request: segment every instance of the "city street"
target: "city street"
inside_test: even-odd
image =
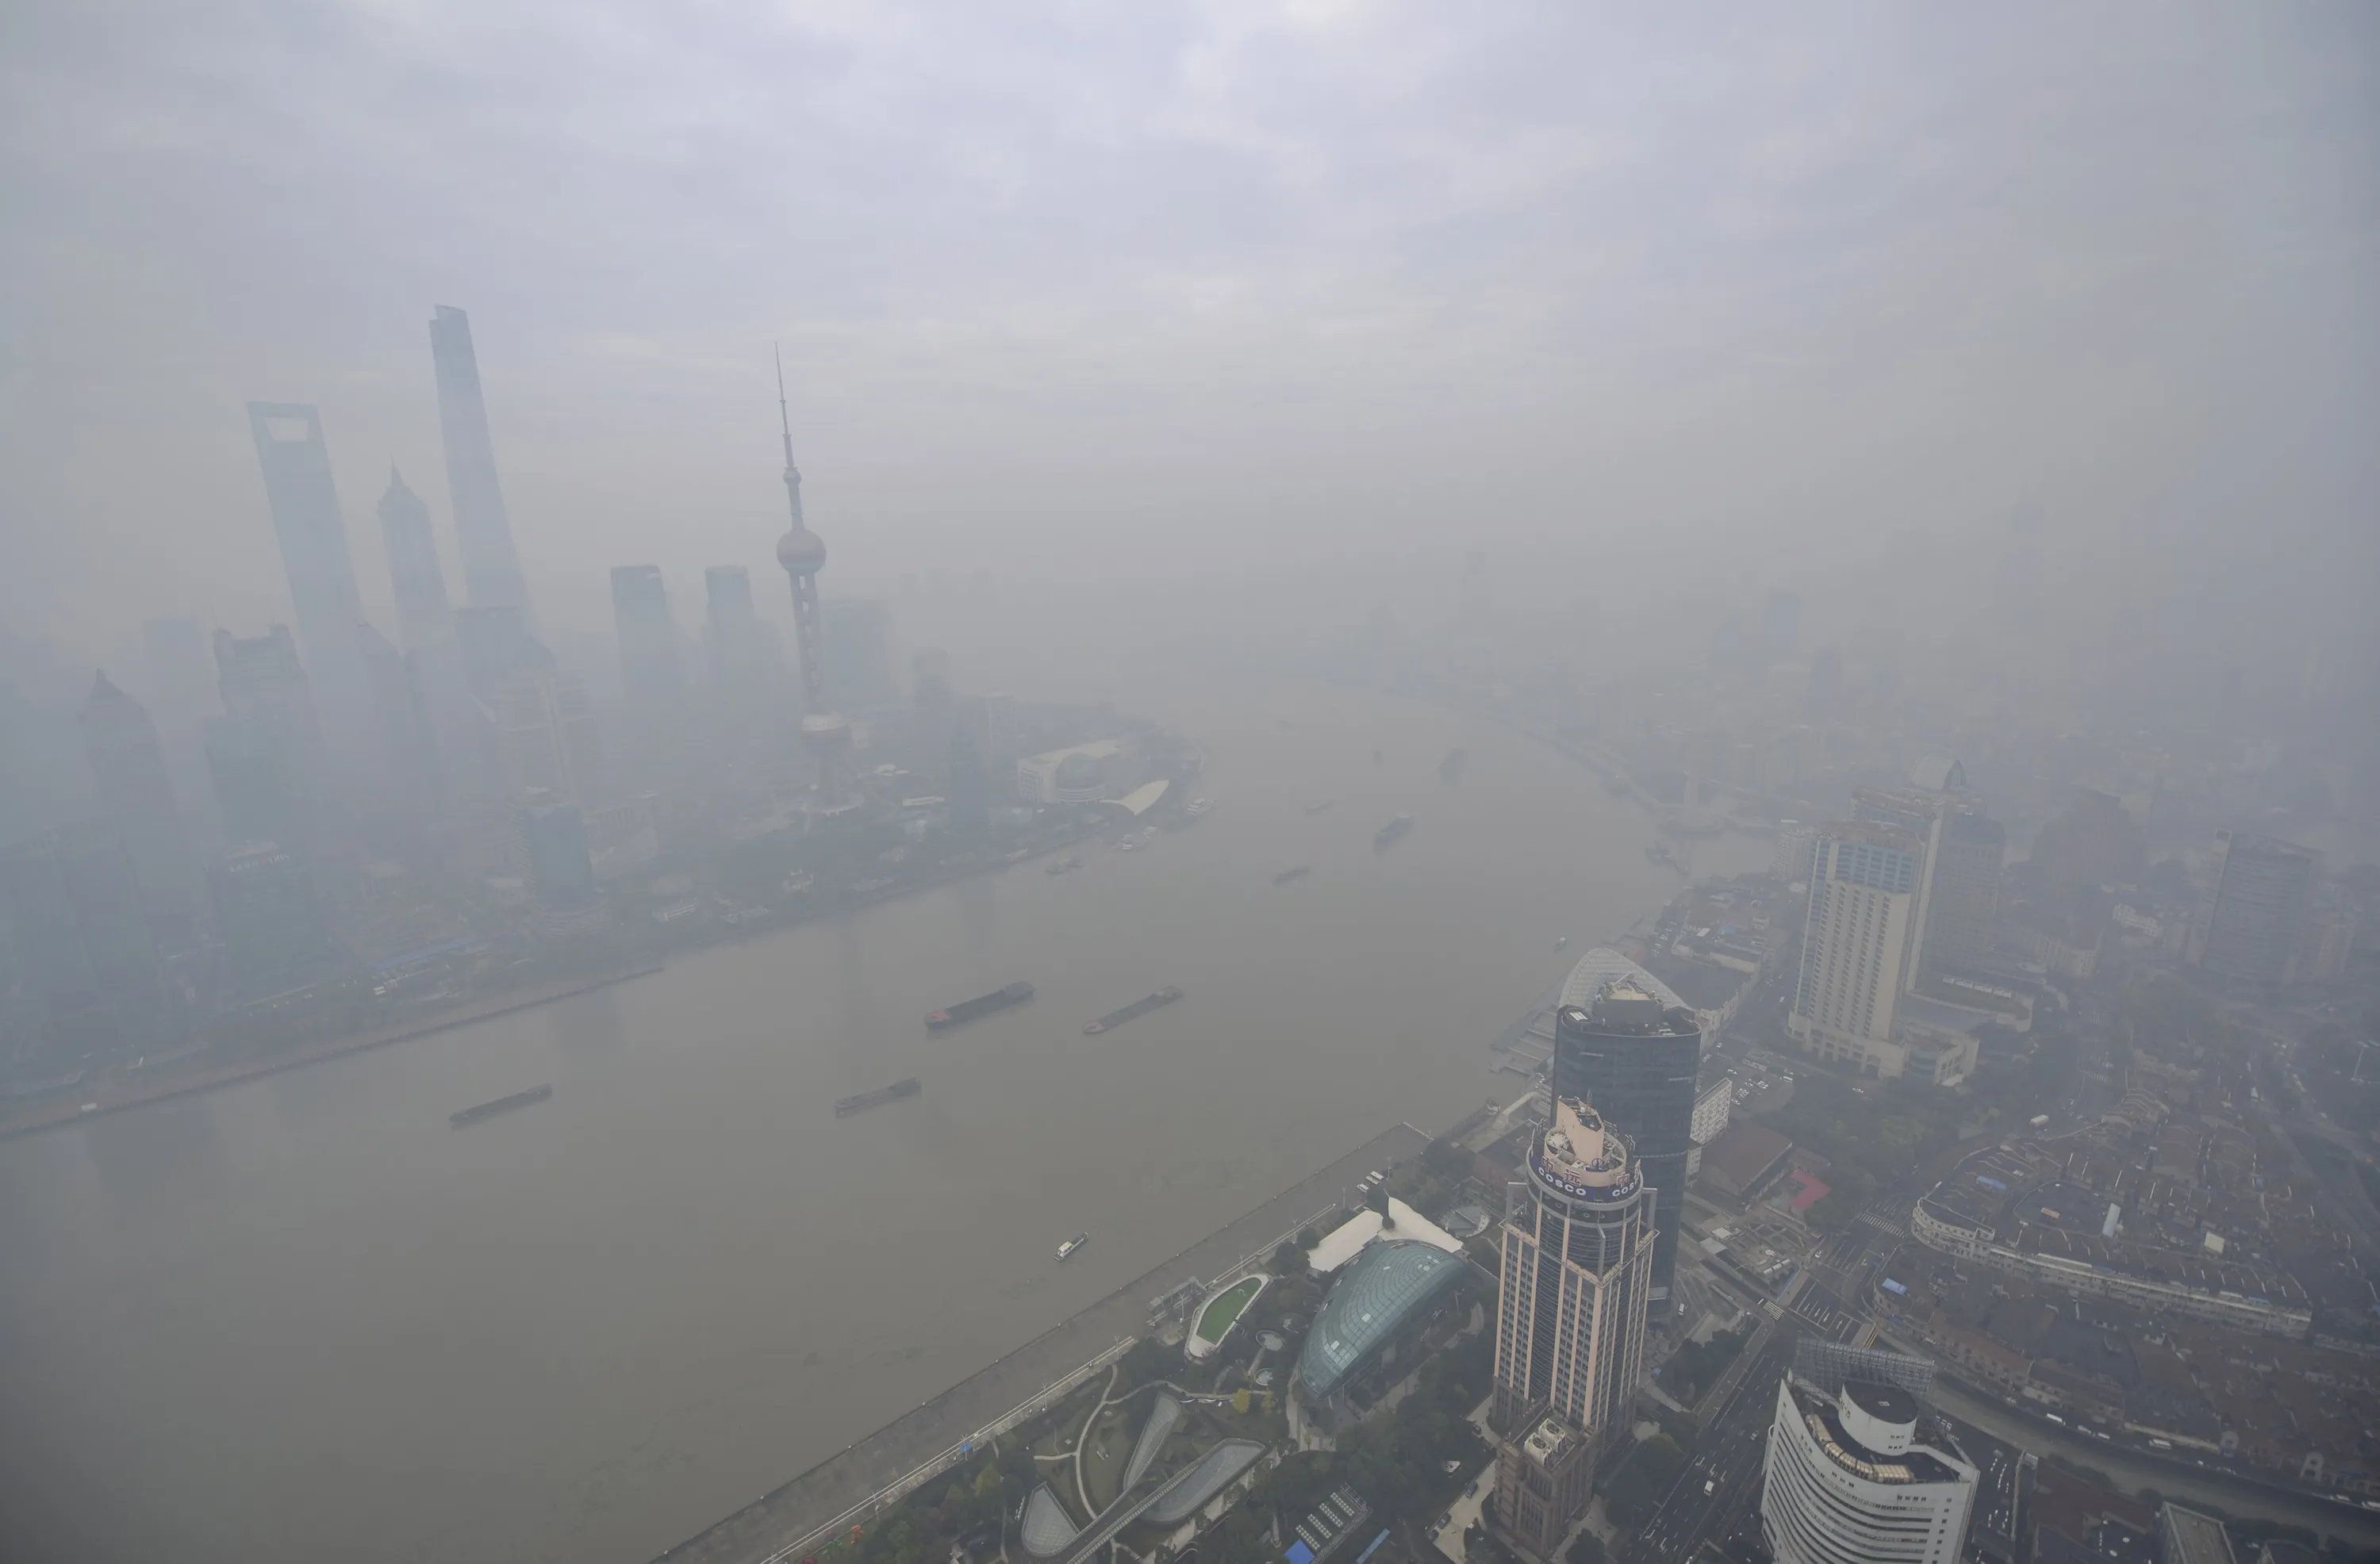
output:
[[[1685,1469],[1658,1511],[1622,1555],[1632,1564],[1680,1564],[1692,1558],[1706,1540],[1729,1538],[1748,1522],[1755,1526],[1767,1425],[1773,1414],[1777,1385],[1790,1366],[1802,1326],[1791,1316],[1777,1323],[1765,1344],[1752,1356],[1714,1412]]]

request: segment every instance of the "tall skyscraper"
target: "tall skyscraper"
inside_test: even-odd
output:
[[[465,674],[469,688],[483,700],[491,700],[499,687],[521,670],[551,662],[551,658],[531,636],[524,612],[516,606],[470,606],[457,609],[453,616]]]
[[[377,512],[389,563],[401,640],[409,650],[451,640],[454,635],[452,612],[435,542],[431,515],[426,503],[405,484],[400,474],[393,465],[388,486],[378,503]]]
[[[780,360],[778,371],[784,464],[783,479],[789,503],[789,527],[776,545],[779,563],[788,575],[795,612],[797,646],[807,709],[801,723],[802,742],[817,761],[820,796],[830,807],[844,803],[851,734],[848,721],[830,709],[823,662],[822,638],[816,578],[827,560],[824,541],[806,526],[801,499],[801,477],[793,458],[789,417]]]
[[[206,725],[205,749],[228,843],[273,841],[294,848],[316,843],[328,824],[323,744],[310,684],[287,626],[276,625],[263,637],[239,638],[217,630],[213,643],[224,715]]]
[[[592,712],[580,680],[555,668],[549,656],[520,668],[495,690],[493,707],[507,789],[516,797],[528,791],[541,791],[556,800],[584,804],[601,796],[602,778],[600,746]]]
[[[1588,1006],[1567,1005],[1558,1010],[1550,1078],[1554,1099],[1577,1098],[1590,1103],[1605,1121],[1631,1138],[1640,1178],[1652,1188],[1655,1233],[1649,1292],[1652,1319],[1666,1321],[1683,1204],[1702,1036],[1693,1011],[1665,1007],[1658,997],[1627,977],[1608,981]]]
[[[683,691],[684,676],[676,632],[660,568],[644,564],[613,567],[611,579],[624,691],[633,701],[654,702],[670,700]]]
[[[535,906],[534,925],[540,933],[551,936],[589,932],[607,921],[595,878],[582,814],[577,806],[540,795],[516,806],[513,831],[516,860],[528,883]]]
[[[1548,1558],[1589,1500],[1596,1461],[1627,1425],[1643,1373],[1654,1243],[1646,1187],[1622,1136],[1579,1098],[1560,1098],[1526,1156],[1526,1183],[1510,1195],[1502,1230],[1490,1424],[1500,1437],[1495,1520],[1512,1540],[1537,1558]]]
[[[362,620],[356,574],[343,521],[319,410],[311,405],[249,403],[248,410],[300,636],[322,704],[322,720],[329,750],[344,770],[367,771],[370,762],[368,694],[358,632]]]
[[[1945,970],[1975,972],[1990,963],[2005,861],[2006,828],[1980,813],[1957,812],[1944,820],[1932,871],[1933,883],[1920,983]]]
[[[184,731],[216,709],[213,666],[207,638],[194,620],[182,617],[149,619],[142,625],[144,659],[154,709],[152,715],[176,731]]]
[[[21,1066],[62,1070],[101,1064],[168,1047],[181,1037],[186,1019],[153,936],[136,867],[109,821],[94,818],[68,823],[0,847],[0,1049]]]
[[[234,845],[213,874],[215,910],[234,992],[244,1001],[300,988],[332,975],[341,960],[341,951],[328,931],[309,859],[302,848],[263,840]]]
[[[1888,826],[1841,822],[1819,828],[1815,839],[1800,967],[1787,1024],[1790,1035],[1820,1057],[1881,1074],[1900,1074],[1906,1054],[1891,1041],[1908,952],[1916,926],[1916,899],[1925,855],[1923,841]]]
[[[748,571],[742,565],[710,566],[705,572],[706,605],[704,639],[710,682],[716,691],[743,694],[755,693],[769,685],[771,661],[769,637],[757,614]]]
[[[131,862],[152,937],[161,952],[171,958],[200,950],[206,939],[203,883],[197,860],[189,848],[162,747],[146,710],[100,672],[79,716],[96,800]]]
[[[382,792],[398,816],[417,824],[441,812],[446,802],[446,788],[436,732],[416,655],[400,651],[376,630],[366,624],[362,632],[367,673],[381,742],[385,786]]]
[[[1764,1536],[1778,1564],[1956,1564],[1961,1554],[1979,1473],[1943,1428],[1921,1428],[1921,1403],[1908,1389],[1877,1381],[1851,1377],[1831,1394],[1793,1376],[1780,1380],[1766,1453],[1760,1510]]]
[[[2278,985],[2293,977],[2291,959],[2322,864],[2319,854],[2271,837],[2220,830],[2216,831],[2211,885],[2192,922],[2188,958],[2211,976],[2241,984]]]
[[[475,606],[516,608],[526,616],[530,605],[500,484],[469,322],[464,310],[439,305],[429,326],[439,399],[442,432],[467,598]]]

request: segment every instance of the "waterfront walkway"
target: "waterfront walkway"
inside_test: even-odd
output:
[[[666,1564],[769,1564],[800,1558],[832,1534],[922,1484],[954,1461],[963,1442],[985,1431],[1022,1421],[1068,1391],[1124,1342],[1147,1330],[1147,1302],[1193,1277],[1218,1278],[1244,1264],[1260,1262],[1280,1242],[1352,1197],[1355,1182],[1370,1170],[1417,1156],[1429,1138],[1410,1124],[1399,1124],[1008,1354],[978,1373],[662,1556]]]

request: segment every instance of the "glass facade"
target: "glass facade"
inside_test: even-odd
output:
[[[1425,1243],[1374,1243],[1354,1260],[1321,1308],[1301,1351],[1297,1370],[1310,1399],[1318,1402],[1335,1393],[1354,1373],[1460,1282],[1469,1265],[1464,1259]]]

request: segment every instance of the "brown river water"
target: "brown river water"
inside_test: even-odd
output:
[[[1053,879],[1036,862],[673,962],[664,973],[483,1024],[0,1145],[0,1557],[87,1561],[638,1564],[953,1383],[1401,1119],[1435,1131],[1514,1082],[1489,1074],[1485,1045],[1584,950],[1659,905],[1679,881],[1644,858],[1647,822],[1580,768],[1509,730],[1422,703],[1290,683],[1227,700],[1183,683],[1127,705],[1206,745],[1210,817],[1134,855],[1087,847],[1084,870]],[[925,1012],[1023,977],[1036,1000],[940,1038],[925,1034]],[[552,1099],[455,1131],[449,1111],[544,1081]],[[832,1099],[912,1074],[923,1097],[838,1121]],[[1186,999],[1093,1038],[1084,1022],[1169,983]],[[1737,835],[1696,848],[1699,872],[1765,866],[1767,843]],[[1417,818],[1404,841],[1376,855],[1372,832],[1396,813]],[[1439,780],[1439,758],[1458,743],[1471,751],[1459,783]],[[1095,1242],[1062,1268],[1052,1247],[1079,1230]],[[1276,889],[1274,872],[1303,862],[1312,876]]]

